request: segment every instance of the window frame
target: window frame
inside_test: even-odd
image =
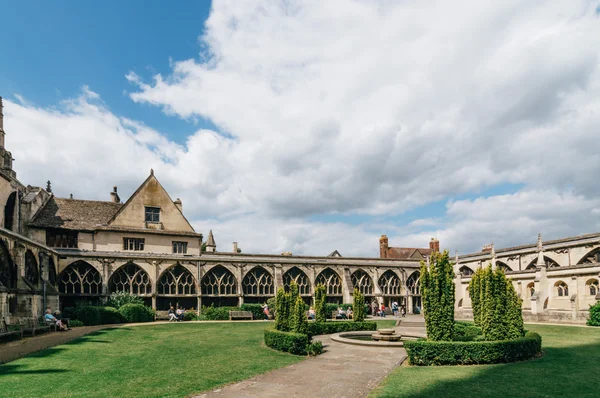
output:
[[[78,236],[79,232],[72,230],[56,228],[46,229],[46,246],[54,248],[78,248]]]
[[[161,208],[156,206],[145,206],[145,222],[150,223],[160,223],[160,216]],[[149,220],[149,216],[150,214],[150,218]]]
[[[127,237],[123,237],[123,250],[126,251],[144,251],[145,247],[145,238]]]
[[[188,244],[188,242],[182,241],[172,241],[172,253],[175,254],[187,254]],[[181,251],[179,251],[180,246],[181,247]]]

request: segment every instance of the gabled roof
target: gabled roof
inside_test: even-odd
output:
[[[122,205],[119,203],[100,201],[58,198],[52,196],[46,203],[37,213],[29,225],[32,227],[45,228],[58,228],[78,230],[94,230],[99,226],[106,225]]]
[[[387,258],[396,259],[413,259],[417,251],[423,257],[431,255],[431,249],[427,248],[408,248],[392,247],[388,248]]]
[[[334,251],[330,253],[327,257],[342,257],[342,256],[339,252],[338,250],[334,250]]]

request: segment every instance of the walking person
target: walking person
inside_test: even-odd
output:
[[[392,312],[394,317],[398,317],[398,304],[395,300],[392,304]]]

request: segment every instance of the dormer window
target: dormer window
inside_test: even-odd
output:
[[[148,222],[156,223],[160,222],[160,208],[158,207],[150,207],[146,206],[145,209],[145,221]]]

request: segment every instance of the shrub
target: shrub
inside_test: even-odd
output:
[[[139,304],[124,304],[119,310],[125,321],[130,323],[143,322],[149,322],[154,321],[154,311],[152,308]]]
[[[71,319],[75,319],[77,318],[76,309],[75,307],[66,307],[62,309],[61,316],[64,318]]]
[[[264,319],[264,315],[262,306],[259,304],[242,304],[242,306],[240,307],[242,311],[248,311],[252,312],[253,316],[253,319],[257,320]]]
[[[306,348],[307,354],[313,356],[320,355],[323,351],[323,345],[321,341],[314,341],[310,343],[309,343]]]
[[[341,305],[330,303],[325,303],[325,308],[326,318],[328,319],[332,319],[332,313],[335,311],[337,311],[338,307],[341,307]]]
[[[308,335],[311,337],[316,335],[337,333],[351,331],[373,331],[377,330],[377,326],[376,322],[368,321],[363,322],[345,321],[341,321],[339,322],[312,322],[308,324]]]
[[[589,315],[590,317],[587,322],[587,325],[592,326],[600,326],[600,302],[599,302],[594,305],[590,306]]]
[[[326,309],[326,288],[322,284],[318,284],[315,288],[315,318],[316,322],[325,322],[328,317]],[[331,316],[331,312],[329,312],[329,317]]]
[[[482,334],[481,328],[472,324],[465,323],[461,322],[455,322],[454,328],[454,332],[453,341],[472,341],[475,337],[483,335]]]
[[[277,293],[276,300],[276,306],[275,329],[281,331],[290,331],[290,307],[289,303],[290,299],[290,294],[285,293],[284,289],[280,288]]]
[[[214,307],[214,304],[209,307],[203,307],[202,311],[202,315],[205,320],[229,320],[229,311],[241,311],[240,307],[229,307],[225,306],[223,307]]]
[[[293,315],[291,319],[291,323],[292,331],[296,333],[307,334],[308,332],[308,324],[307,317],[305,311],[305,304],[300,296],[296,296],[296,302],[294,308]]]
[[[99,307],[87,306],[78,307],[75,312],[77,320],[81,321],[84,325],[88,326],[101,325],[102,321],[99,309]]]
[[[420,282],[424,314],[428,339],[435,341],[451,341],[453,337],[454,317],[454,308],[455,286],[453,280],[454,276],[453,267],[449,259],[449,252],[446,250],[442,253],[435,252],[431,254],[431,259],[429,268],[422,260],[421,265],[421,277]]]
[[[271,297],[273,298],[269,298],[266,303],[267,303],[270,313],[272,313],[274,317],[275,316],[276,306],[276,297]]]
[[[143,306],[144,302],[142,298],[127,292],[117,292],[111,294],[106,304],[109,307],[113,307],[119,310],[123,306],[127,304],[142,304]]]
[[[198,320],[198,316],[195,310],[186,310],[184,313],[184,321],[187,321]]]
[[[269,347],[280,351],[287,352],[297,355],[307,355],[307,347],[309,344],[309,338],[307,335],[298,333],[288,332],[267,328],[264,332],[264,338],[265,344]]]
[[[69,327],[79,327],[84,326],[84,323],[78,320],[69,320]]]
[[[355,288],[353,298],[353,321],[358,322],[363,322],[365,318],[366,311],[365,310],[365,303],[364,296],[359,290]]]
[[[488,364],[512,362],[529,359],[541,353],[541,337],[538,333],[529,332],[523,337],[511,340],[456,342],[420,340],[414,341],[406,341],[404,345],[411,364],[416,365],[459,365]]]
[[[97,307],[100,314],[101,324],[114,324],[123,323],[124,319],[120,313],[115,307]]]

